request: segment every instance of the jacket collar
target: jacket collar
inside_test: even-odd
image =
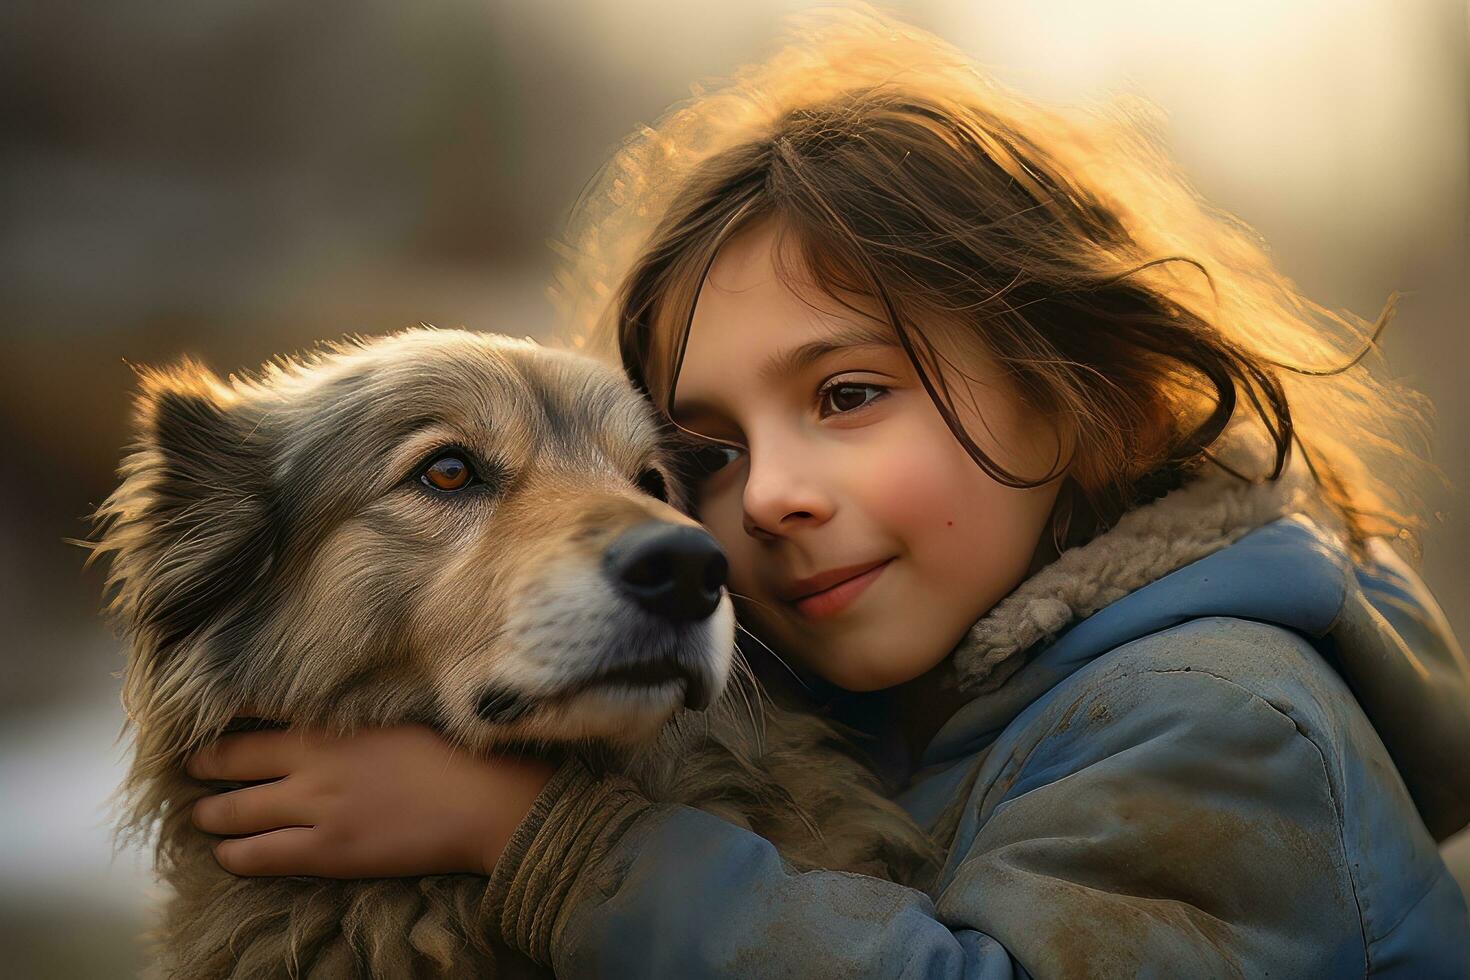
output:
[[[1024,664],[1001,685],[976,695],[949,719],[930,741],[917,765],[922,770],[971,755],[988,745],[1027,706],[1097,657],[1128,642],[1196,618],[1215,616],[1243,618],[1274,623],[1318,639],[1333,630],[1352,585],[1352,566],[1340,542],[1303,514],[1294,512],[1251,531],[1232,544],[1164,576],[1083,619],[1073,621],[1037,650],[1027,652]]]
[[[1252,479],[1248,483],[1209,461],[1192,480],[1159,499],[1126,512],[1113,527],[1083,545],[1068,550],[1027,579],[975,623],[953,652],[954,681],[963,692],[979,695],[999,689],[1019,669],[1065,629],[1170,574],[1231,545],[1250,532],[1289,514],[1301,514],[1321,534],[1324,551],[1337,556],[1339,591],[1346,565],[1336,544],[1346,533],[1340,516],[1320,496],[1304,459],[1293,451],[1277,481],[1267,480],[1274,467],[1274,445],[1257,429],[1239,421],[1227,429],[1214,456],[1236,472]]]

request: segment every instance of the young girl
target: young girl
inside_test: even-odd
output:
[[[1433,597],[1382,538],[1419,528],[1407,483],[1385,483],[1381,461],[1414,462],[1395,448],[1419,421],[1414,398],[1365,375],[1360,326],[1301,299],[1246,233],[1196,200],[1136,122],[1066,119],[1000,93],[951,48],[867,11],[829,15],[766,64],[680,109],[625,147],[585,205],[578,276],[618,287],[594,344],[614,337],[626,369],[684,435],[699,516],[725,548],[744,623],[791,692],[873,734],[873,761],[949,856],[929,889],[838,872],[792,872],[764,839],[692,808],[653,805],[630,786],[581,766],[467,759],[424,728],[383,729],[348,739],[265,733],[229,736],[196,757],[191,773],[226,780],[239,771],[289,773],[299,788],[269,813],[253,810],[248,787],[195,814],[200,829],[241,835],[283,827],[314,828],[223,840],[215,854],[231,872],[349,877],[467,871],[493,875],[505,939],[562,975],[695,976],[1470,975],[1470,922],[1435,844],[1470,820],[1470,672]]]

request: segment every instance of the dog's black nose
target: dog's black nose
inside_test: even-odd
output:
[[[626,531],[609,546],[602,560],[608,575],[620,590],[649,612],[674,622],[695,621],[709,616],[718,605],[727,572],[727,562],[719,546],[709,534],[697,528],[650,520]]]

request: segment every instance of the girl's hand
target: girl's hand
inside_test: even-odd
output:
[[[214,845],[214,855],[222,867],[236,875],[304,875],[337,878],[380,877],[465,872],[490,875],[503,849],[556,768],[546,760],[514,757],[478,758],[454,747],[425,725],[404,725],[362,731],[351,737],[336,737],[312,728],[227,734],[190,757],[185,770],[200,780],[272,781],[197,800],[191,816],[194,826],[208,833],[231,837]]]

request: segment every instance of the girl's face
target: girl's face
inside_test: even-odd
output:
[[[742,596],[744,621],[761,639],[843,689],[861,692],[893,686],[921,675],[945,658],[972,624],[1027,575],[1060,486],[1060,476],[1037,489],[1010,489],[990,479],[954,438],[885,323],[844,308],[813,286],[795,292],[778,278],[773,262],[774,228],[767,221],[731,238],[718,254],[698,299],[673,402],[674,420],[695,433],[739,445],[740,451],[714,455],[718,468],[696,490],[697,514],[722,545],[730,562],[730,589]],[[960,422],[984,451],[1010,472],[1032,480],[1051,469],[1059,451],[1054,431],[1023,408],[992,363],[964,365],[973,381],[947,374]]]

